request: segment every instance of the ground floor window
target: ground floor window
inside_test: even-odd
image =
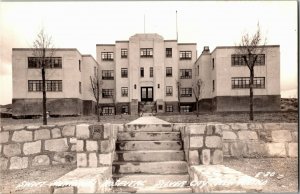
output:
[[[113,96],[114,90],[112,89],[102,89],[102,98],[112,98]]]
[[[105,115],[113,115],[114,113],[114,107],[103,107],[102,110],[102,114]]]
[[[191,106],[180,106],[180,111],[183,112],[191,112]]]
[[[171,105],[167,105],[166,108],[166,112],[173,112],[173,106]]]
[[[61,92],[62,90],[62,80],[46,80],[45,82],[46,87],[46,91],[49,92]],[[31,92],[38,92],[42,91],[42,80],[28,80],[28,91]]]
[[[192,88],[181,88],[180,93],[182,98],[183,97],[192,97]]]
[[[129,109],[128,105],[123,105],[121,111],[122,114],[128,114],[129,113]]]

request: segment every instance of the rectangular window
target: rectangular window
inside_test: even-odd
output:
[[[212,88],[213,86],[212,91],[216,90],[215,89],[215,80],[212,80]]]
[[[82,93],[81,86],[81,82],[79,82],[79,93],[81,94]]]
[[[122,87],[121,90],[121,96],[124,97],[128,97],[128,87]]]
[[[179,56],[180,60],[191,60],[192,58],[192,52],[190,51],[180,51]]]
[[[128,105],[123,105],[121,111],[122,114],[128,114],[129,113],[129,109]]]
[[[112,89],[102,89],[102,98],[112,98],[114,94],[114,90]]]
[[[238,54],[234,54],[232,55],[231,56],[231,60],[232,66],[245,66],[246,64],[246,63],[242,55]],[[255,55],[252,55],[252,60],[254,60],[254,57],[257,57],[255,63],[255,65],[265,65],[265,54],[259,54]],[[249,60],[249,59],[248,55],[246,59]]]
[[[191,79],[192,77],[192,69],[180,69],[180,79]]]
[[[215,63],[214,57],[212,60],[212,69],[214,69]]]
[[[81,71],[81,60],[79,60],[79,71]]]
[[[153,77],[153,67],[150,67],[150,77]]]
[[[172,67],[166,67],[166,77],[172,77]]]
[[[97,69],[98,68],[94,67],[94,74],[95,78],[97,75],[96,73]]]
[[[102,114],[105,115],[113,115],[114,113],[114,107],[102,107]]]
[[[181,93],[181,97],[192,97],[192,88],[181,88],[180,95]]]
[[[127,78],[128,76],[128,69],[126,68],[121,68],[121,77],[123,78]]]
[[[191,106],[180,106],[180,111],[183,112],[191,112]]]
[[[173,90],[172,86],[166,86],[166,96],[172,96],[173,94]]]
[[[121,58],[127,58],[128,52],[128,50],[126,49],[121,49]]]
[[[102,70],[102,79],[105,80],[114,80],[114,71],[112,70]]]
[[[46,91],[49,92],[61,92],[62,90],[62,80],[46,80]],[[42,80],[28,80],[28,91],[31,92],[39,92],[43,90],[42,84]]]
[[[232,89],[249,88],[250,86],[250,78],[248,77],[232,77],[231,81],[232,83]],[[254,77],[253,82],[253,88],[265,88],[265,77]]]
[[[113,57],[114,53],[113,55],[113,52],[101,52],[101,59],[104,61],[113,61],[114,58]]]
[[[172,48],[166,48],[166,57],[172,57]]]
[[[39,57],[28,57],[28,67],[29,69],[34,68],[41,68],[44,61],[45,67],[46,68],[62,68],[62,57],[45,57],[43,62],[43,58]]]
[[[140,51],[140,56],[143,57],[147,58],[148,56],[149,58],[153,57],[153,49],[151,48],[141,48]]]
[[[173,112],[173,106],[171,105],[167,105],[166,108],[166,112]]]
[[[142,66],[140,69],[140,76],[143,77],[144,77],[144,68]]]

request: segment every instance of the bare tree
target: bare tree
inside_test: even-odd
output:
[[[97,67],[93,77],[91,75],[90,77],[91,87],[91,91],[96,101],[96,107],[97,121],[100,122],[100,111],[101,113],[99,103],[101,95],[101,90],[103,82],[102,83],[101,77],[99,73],[98,69]]]
[[[201,97],[204,84],[204,83],[201,79],[197,79],[193,84],[193,92],[195,96],[196,100],[196,112],[197,110],[196,114],[198,118],[199,115],[199,102]]]
[[[47,105],[46,84],[46,68],[51,68],[51,65],[53,61],[52,57],[54,56],[55,52],[55,51],[51,36],[45,33],[44,29],[42,28],[38,34],[36,38],[33,43],[33,47],[32,49],[34,58],[35,56],[36,58],[36,62],[39,68],[41,68],[42,80],[42,90],[43,96],[42,100],[43,118],[43,125],[47,125]]]
[[[243,61],[247,66],[249,68],[250,74],[249,90],[250,90],[249,102],[250,108],[250,114],[249,112],[250,119],[252,122],[254,116],[253,115],[253,93],[254,67],[258,60],[265,60],[260,58],[260,54],[264,53],[266,43],[266,39],[263,40],[260,28],[259,23],[257,25],[257,29],[256,31],[252,36],[247,33],[243,35],[241,41],[237,47],[236,48],[236,53],[240,55],[242,57]]]

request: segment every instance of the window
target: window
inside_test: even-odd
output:
[[[121,111],[122,114],[128,114],[129,113],[129,109],[128,105],[123,105]]]
[[[112,89],[102,89],[102,98],[112,98],[114,93],[114,90]]]
[[[191,79],[192,77],[192,69],[180,69],[180,78],[183,79]]]
[[[81,94],[82,93],[81,86],[81,82],[79,82],[79,93]]]
[[[102,79],[105,80],[113,80],[114,78],[114,71],[112,70],[102,70]]]
[[[172,67],[166,67],[166,77],[172,77]]]
[[[180,111],[183,112],[191,112],[191,106],[180,106]]]
[[[128,69],[126,68],[121,68],[121,77],[123,78],[127,78],[128,76]]]
[[[44,58],[45,68],[62,68],[62,58],[60,57],[46,57]],[[28,68],[41,68],[43,60],[39,57],[28,57]]]
[[[166,105],[166,112],[173,112],[173,106],[171,105]]]
[[[79,60],[79,71],[81,71],[81,60]]]
[[[232,77],[232,89],[243,88],[249,88],[250,86],[250,78],[248,77]],[[265,88],[265,77],[254,77],[253,82],[253,88]]]
[[[163,105],[158,105],[158,109],[161,110],[163,110]]]
[[[212,80],[212,88],[213,86],[212,91],[216,90],[215,89],[215,80]]]
[[[123,97],[127,97],[128,95],[128,87],[122,87],[121,90],[121,96]]]
[[[173,94],[173,90],[172,86],[166,86],[166,96],[172,96]]]
[[[121,49],[121,58],[127,58],[128,52],[128,50],[126,49]]]
[[[157,87],[160,88],[160,84],[158,84]]]
[[[153,67],[150,67],[150,77],[153,77]]]
[[[62,90],[62,80],[46,80],[46,91],[51,92],[61,92]],[[28,91],[31,92],[38,92],[43,91],[42,80],[28,80]]]
[[[192,88],[181,88],[181,97],[192,97]]]
[[[244,58],[243,59],[242,55],[238,54],[235,54],[231,55],[231,60],[232,66],[245,66],[246,64]],[[251,55],[254,57],[258,56],[257,57],[255,64],[256,65],[265,65],[265,55],[263,54],[259,54],[257,55]],[[247,55],[247,60],[249,60],[249,58]]]
[[[166,48],[166,57],[172,57],[172,48]]]
[[[140,69],[140,76],[143,77],[144,77],[144,68],[142,66]]]
[[[192,56],[192,52],[190,51],[180,51],[179,56],[181,61],[182,60],[191,60]]]
[[[114,113],[114,107],[102,107],[102,114],[105,115],[113,115]]]
[[[215,66],[214,62],[215,62],[213,57],[212,62],[212,69],[214,69],[214,64]]]
[[[151,57],[149,58],[153,57],[153,49],[151,48],[141,48],[140,51],[140,56],[142,57],[146,57],[144,58]]]
[[[101,52],[101,57],[103,61],[113,61],[113,52]]]

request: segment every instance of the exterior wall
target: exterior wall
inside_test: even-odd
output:
[[[90,77],[95,77],[95,69],[97,70],[99,67],[98,63],[95,60],[91,55],[82,55],[81,71],[82,77],[82,100],[88,100],[95,101],[95,99],[91,90],[91,86]]]

